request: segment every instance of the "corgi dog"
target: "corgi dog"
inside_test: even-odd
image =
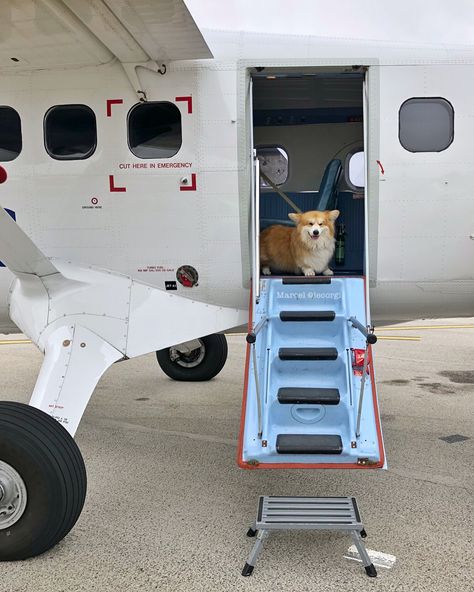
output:
[[[328,266],[335,249],[335,221],[341,213],[337,210],[330,211],[310,211],[302,213],[288,213],[289,218],[296,224],[296,228],[279,225],[270,226],[260,234],[260,259],[263,275],[271,275],[271,268],[284,272],[294,273],[298,275],[302,273],[306,276],[313,276],[321,273],[326,276],[332,276],[333,272]]]

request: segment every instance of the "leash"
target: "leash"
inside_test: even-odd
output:
[[[298,213],[302,213],[302,211],[286,194],[282,191],[269,179],[267,175],[260,170],[260,176],[277,194],[281,196],[294,211]]]

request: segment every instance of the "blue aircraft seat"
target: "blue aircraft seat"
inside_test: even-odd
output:
[[[338,159],[333,159],[327,165],[322,178],[318,193],[314,197],[309,205],[305,204],[304,207],[297,202],[297,205],[304,211],[312,209],[321,211],[331,209],[335,209],[337,200],[337,187],[342,170],[342,162]],[[263,230],[269,226],[276,224],[291,226],[292,222],[286,216],[280,219],[267,217],[263,211],[260,222],[260,229]],[[272,199],[281,200],[283,203],[283,198],[277,194],[273,194]]]
[[[338,159],[333,159],[327,164],[319,189],[319,203],[316,209],[322,211],[335,209],[337,194],[337,187],[342,170],[342,162]]]

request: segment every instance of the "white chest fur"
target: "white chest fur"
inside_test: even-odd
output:
[[[306,249],[301,261],[297,262],[306,274],[306,268],[311,268],[316,274],[321,273],[327,270],[329,262],[333,256],[335,245],[335,240],[331,237],[322,235],[311,247],[310,249]]]

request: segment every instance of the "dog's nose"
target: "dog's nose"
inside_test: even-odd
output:
[[[319,231],[318,229],[313,229],[313,234],[314,236],[318,236],[320,232]]]

